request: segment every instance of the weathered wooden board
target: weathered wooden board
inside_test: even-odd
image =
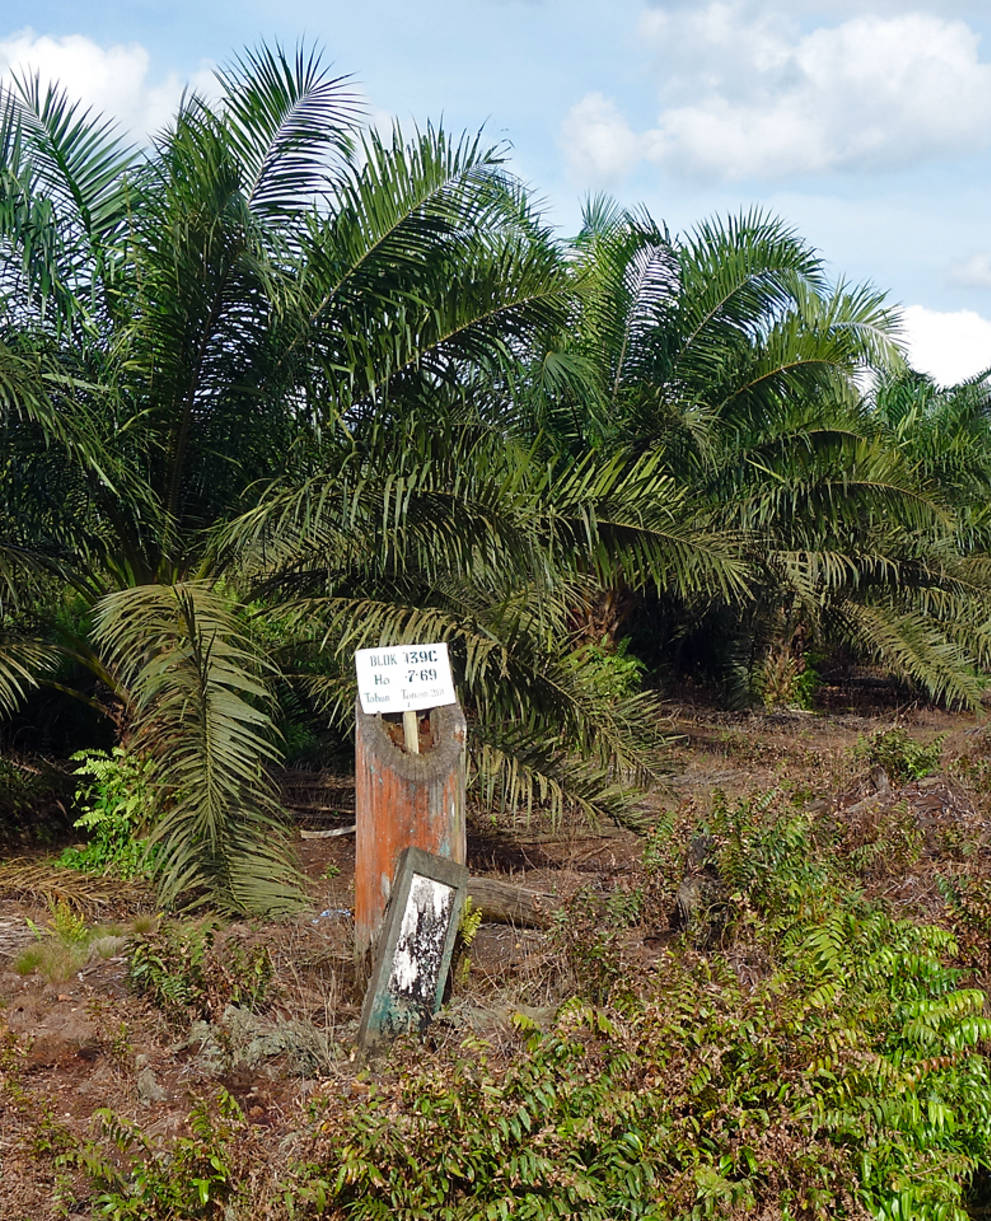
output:
[[[422,1032],[441,1005],[460,917],[467,892],[468,869],[462,864],[409,847],[401,855],[375,963],[365,996],[358,1039],[361,1046],[368,1048],[402,1033]]]

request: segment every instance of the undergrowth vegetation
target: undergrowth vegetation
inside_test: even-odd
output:
[[[94,959],[105,959],[117,953],[123,945],[122,926],[91,924],[76,909],[63,899],[49,902],[47,919],[40,925],[28,919],[27,923],[33,935],[33,941],[16,956],[13,962],[13,969],[18,975],[25,976],[38,972],[51,983],[58,983],[69,978]]]
[[[228,1003],[252,1009],[261,1008],[272,999],[274,967],[270,953],[264,944],[251,941],[235,929],[224,932],[212,921],[202,920],[166,924],[147,935],[134,938],[127,949],[127,978],[132,987],[163,1012],[171,1023],[181,1027],[192,1019],[218,1017]]]
[[[296,1168],[293,1200],[303,1216],[493,1218],[510,1217],[798,1217],[965,1218],[969,1184],[991,1165],[991,1077],[984,1051],[991,1034],[983,995],[951,962],[959,948],[953,932],[900,919],[863,895],[863,877],[838,852],[838,833],[771,793],[754,802],[717,802],[706,821],[725,887],[719,946],[704,955],[678,945],[664,952],[648,970],[633,971],[601,937],[613,922],[571,922],[568,951],[581,994],[564,1003],[547,1032],[518,1016],[516,1043],[508,1050],[469,1040],[439,1063],[409,1054],[390,1081],[372,1085],[362,1106],[343,1106],[330,1092],[314,1105],[312,1146]],[[627,894],[627,911],[637,910],[634,892]]]
[[[890,781],[924,777],[938,770],[945,735],[939,735],[929,744],[917,743],[902,726],[886,730],[878,730],[861,742],[857,754],[872,766],[880,766]]]
[[[87,833],[88,839],[84,845],[65,848],[58,863],[78,870],[111,873],[127,881],[151,873],[153,853],[142,833],[147,831],[154,814],[149,761],[116,746],[112,751],[81,751],[71,756],[76,765],[76,803],[81,812],[72,826]]]
[[[887,901],[882,866],[902,871],[915,845],[907,820],[879,821],[858,839],[840,816],[823,817],[776,789],[745,801],[722,798],[668,815],[645,840],[642,865],[609,895],[579,891],[548,938],[556,962],[557,1006],[549,1011],[517,987],[515,1017],[482,1036],[458,1024],[456,1008],[434,1026],[429,1049],[412,1039],[355,1075],[337,1073],[312,1092],[277,1149],[268,1147],[238,1102],[225,1092],[194,1104],[186,1131],[169,1145],[152,1139],[126,1117],[104,1108],[93,1134],[83,1141],[50,1123],[44,1141],[67,1213],[87,1199],[100,1217],[157,1221],[178,1217],[484,1221],[506,1218],[773,1218],[968,1221],[991,1168],[991,1021],[979,982],[987,966],[991,891],[975,877],[941,874],[941,923],[917,923]],[[178,1026],[234,1003],[262,1009],[272,1004],[271,958],[240,931],[187,920],[132,940],[129,979]],[[677,842],[705,845],[699,864],[713,879],[696,922],[646,957],[638,947],[685,872]],[[10,1055],[6,1101],[17,1101],[16,1059]]]

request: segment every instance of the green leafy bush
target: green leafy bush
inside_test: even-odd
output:
[[[621,930],[636,920],[642,900],[642,892],[615,891],[608,899],[588,887],[577,891],[566,904],[553,913],[551,929],[551,942],[565,977],[564,984],[568,989],[597,1003],[603,1002],[624,977],[624,960]]]
[[[235,1099],[222,1089],[213,1107],[202,1101],[195,1104],[189,1116],[189,1136],[181,1136],[167,1152],[156,1146],[142,1131],[139,1126],[104,1108],[95,1112],[101,1126],[101,1135],[115,1147],[118,1156],[108,1158],[104,1145],[92,1140],[57,1157],[60,1167],[83,1170],[94,1185],[96,1215],[118,1221],[170,1221],[220,1217],[232,1193],[232,1168],[227,1147],[243,1123],[243,1115]]]
[[[132,987],[163,1012],[170,1021],[180,1026],[194,1019],[216,1019],[229,1003],[259,1011],[271,998],[275,969],[266,945],[243,939],[237,931],[223,932],[212,920],[165,923],[155,933],[132,940],[128,953],[127,976]]]
[[[618,699],[633,695],[640,690],[646,666],[641,659],[630,653],[631,641],[629,637],[622,639],[613,647],[605,636],[600,643],[584,645],[572,655],[575,668],[580,669],[592,690],[600,696]]]
[[[91,872],[112,873],[126,880],[141,876],[149,871],[152,855],[141,834],[148,826],[154,814],[149,761],[117,745],[110,753],[99,750],[77,752],[72,758],[77,764],[76,801],[82,813],[73,825],[89,833],[89,842],[82,848],[66,848],[60,856],[59,863],[68,867]]]
[[[812,710],[815,704],[816,696],[823,684],[822,677],[815,665],[812,658],[807,655],[805,661],[804,668],[797,673],[792,683],[792,697],[795,705],[804,710]]]
[[[939,960],[953,946],[945,933],[891,920],[880,913],[840,909],[828,921],[796,924],[778,968],[755,988],[742,983],[726,963],[715,961],[687,973],[670,960],[653,990],[617,1006],[595,1007],[578,1000],[566,1004],[546,1034],[519,1018],[520,1044],[507,1056],[473,1039],[445,1062],[404,1056],[396,1074],[379,1075],[358,1107],[329,1093],[321,1100],[312,1146],[293,1172],[292,1216],[362,1219],[551,1217],[690,1219],[773,1215],[793,1218],[943,1218],[964,1221],[967,1180],[991,1159],[991,1081],[980,1045],[991,1033],[980,992],[961,987],[958,975]]]
[[[825,859],[824,847],[832,846],[827,831],[806,812],[790,804],[781,790],[773,789],[760,796],[728,802],[724,794],[716,790],[710,816],[702,823],[701,832],[712,838],[719,877],[724,886],[731,915],[730,925],[763,921],[769,926],[763,931],[771,936],[778,920],[790,921],[794,914],[821,910],[831,905],[837,878]]]
[[[501,1218],[681,1221],[774,1217],[789,1220],[968,1221],[968,1194],[991,1166],[991,1073],[985,1053],[991,1039],[985,996],[952,964],[960,950],[952,932],[900,919],[865,895],[856,867],[843,857],[843,829],[813,816],[774,791],[746,801],[716,800],[704,823],[708,862],[718,873],[730,915],[718,947],[702,955],[673,939],[647,965],[625,951],[657,872],[674,865],[658,831],[644,847],[644,875],[610,900],[589,890],[577,898],[556,936],[569,943],[573,985],[585,994],[567,1000],[542,1030],[522,1015],[496,1039],[446,1043],[442,1027],[428,1055],[417,1041],[400,1041],[370,1079],[315,1092],[305,1119],[264,1171],[245,1169],[249,1134],[231,1117],[180,1140],[170,1154],[142,1147],[124,1125],[112,1157],[99,1148],[70,1162],[90,1174],[106,1215],[124,1220],[181,1216],[420,1221],[494,1221]],[[195,989],[175,1003],[215,1007],[214,964],[232,960],[216,932],[175,929],[163,936],[179,939],[168,954],[157,941],[155,971]],[[962,915],[986,928],[987,896],[953,891]],[[270,1206],[264,1213],[249,1191],[261,1181]]]
[[[879,730],[858,744],[857,755],[871,766],[880,766],[891,781],[902,781],[921,778],[931,774],[939,769],[945,734],[940,734],[927,746],[913,740],[903,728],[895,728],[890,730]]]

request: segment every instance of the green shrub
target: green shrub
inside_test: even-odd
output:
[[[97,1111],[102,1137],[116,1148],[116,1156],[108,1157],[103,1144],[91,1140],[62,1154],[55,1160],[60,1167],[83,1171],[95,1188],[94,1214],[117,1221],[174,1221],[222,1217],[233,1190],[229,1145],[245,1121],[239,1105],[226,1091],[221,1090],[213,1107],[202,1101],[195,1104],[188,1119],[190,1135],[179,1137],[168,1152],[155,1145],[137,1125],[104,1108]]]
[[[551,943],[564,970],[564,982],[568,989],[597,1003],[603,1003],[624,977],[624,959],[622,941],[622,929],[635,921],[639,914],[643,892],[617,890],[608,898],[587,887],[577,891],[566,904],[553,913],[550,935]]]
[[[887,731],[878,730],[865,740],[861,740],[855,752],[871,766],[880,766],[891,781],[901,781],[922,778],[939,770],[945,734],[940,734],[927,746],[913,740],[903,728],[895,728]]]
[[[702,830],[713,837],[719,875],[739,916],[745,909],[758,912],[763,919],[790,918],[793,913],[820,909],[831,904],[836,878],[823,850],[827,833],[809,813],[790,804],[781,790],[775,788],[760,796],[729,803],[721,792],[714,792],[712,811]]]
[[[73,825],[86,831],[91,838],[84,848],[66,848],[58,860],[60,864],[83,871],[111,873],[128,881],[149,871],[151,857],[146,840],[141,838],[142,831],[146,830],[154,815],[154,802],[150,781],[150,762],[117,746],[109,753],[99,750],[78,752],[71,757],[77,764],[76,801],[82,813]]]
[[[165,923],[155,933],[133,939],[127,955],[127,977],[132,987],[162,1011],[171,1022],[180,1026],[194,1019],[216,1019],[229,1003],[259,1011],[271,1000],[274,966],[267,946],[243,942],[237,932],[224,934],[213,921],[203,920]]]
[[[598,644],[587,644],[578,649],[572,656],[574,666],[581,671],[592,689],[599,695],[609,698],[620,699],[634,694],[640,690],[646,666],[639,658],[630,653],[631,639],[626,637],[613,646],[609,644],[608,638],[604,637]]]
[[[727,963],[717,958],[690,971],[669,959],[654,986],[609,1008],[575,1000],[565,1005],[547,1034],[518,1018],[519,1044],[509,1052],[472,1040],[443,1061],[398,1050],[394,1072],[379,1072],[359,1105],[328,1093],[317,1106],[312,1144],[293,1172],[290,1216],[481,1221],[485,1218],[638,1217],[677,1221],[774,1215],[792,1219],[854,1217],[964,1219],[968,1181],[991,1160],[991,1080],[980,1046],[991,1034],[982,993],[966,988],[940,957],[954,948],[948,934],[847,907],[825,919],[795,924],[777,968],[756,986],[743,984]]]
[[[815,704],[816,696],[823,684],[822,678],[811,657],[806,656],[804,668],[796,675],[792,685],[792,698],[795,705],[799,708],[805,710],[812,710]]]
[[[985,998],[952,963],[960,951],[950,931],[903,921],[866,897],[844,848],[843,830],[790,804],[779,791],[748,800],[717,799],[703,827],[731,916],[720,948],[702,956],[673,940],[646,965],[626,953],[654,874],[673,865],[661,828],[644,849],[645,874],[607,902],[591,890],[578,896],[555,933],[581,995],[568,999],[543,1031],[523,1016],[491,1043],[473,1036],[459,1047],[446,1046],[441,1028],[429,1053],[415,1040],[401,1041],[356,1088],[317,1091],[293,1137],[290,1163],[281,1148],[265,1172],[266,1197],[290,1220],[496,1221],[501,1218],[680,1221],[774,1217],[789,1221],[877,1218],[881,1221],[968,1221],[968,1192],[991,1167],[991,1074],[985,1052],[991,1038]],[[120,1218],[251,1216],[243,1124],[198,1113],[200,1127],[168,1153],[141,1144],[126,1125],[105,1132],[119,1147],[114,1156],[94,1148],[69,1160],[90,1175],[105,1215]],[[159,941],[149,987],[195,986],[180,1004],[216,1006],[214,965],[232,961],[216,931],[165,932],[177,941],[167,954]],[[956,887],[949,895],[980,937],[987,928],[988,894]]]

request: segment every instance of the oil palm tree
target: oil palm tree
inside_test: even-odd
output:
[[[261,47],[219,73],[220,101],[186,96],[174,121],[141,153],[124,147],[111,124],[33,80],[20,80],[3,95],[0,129],[0,314],[0,428],[8,448],[2,483],[4,591],[24,593],[30,566],[70,585],[92,608],[93,632],[71,644],[123,703],[134,740],[155,759],[163,812],[157,826],[164,897],[204,893],[235,908],[292,904],[295,896],[284,843],[273,831],[274,800],[265,765],[275,757],[265,664],[237,607],[236,555],[217,531],[253,501],[256,482],[274,475],[338,479],[352,443],[464,381],[504,372],[535,334],[560,324],[571,289],[567,269],[493,148],[428,127],[409,142],[360,134],[354,97],[314,54]],[[5,705],[17,699],[46,656],[44,613],[31,624],[6,596],[0,683]]]
[[[650,456],[548,464],[541,449],[519,439],[514,404],[532,363],[573,315],[575,273],[493,148],[428,127],[409,141],[361,133],[346,81],[331,76],[316,55],[259,48],[219,73],[220,102],[187,96],[172,124],[140,154],[122,146],[111,125],[28,79],[4,95],[0,205],[4,338],[0,353],[0,428],[7,443],[0,560],[22,605],[4,602],[0,697],[9,706],[57,653],[45,615],[23,610],[30,571],[71,588],[90,610],[90,632],[54,642],[86,662],[119,701],[130,742],[153,762],[162,810],[153,831],[163,900],[204,896],[238,910],[290,907],[297,897],[268,770],[279,754],[272,720],[272,681],[308,651],[321,654],[307,693],[342,724],[350,717],[352,648],[429,634],[452,640],[473,722],[479,783],[503,800],[618,813],[624,785],[651,775],[657,710],[647,695],[607,692],[573,649],[573,612],[618,563],[633,585],[730,591],[740,580],[732,545],[699,527],[692,506]]]
[[[874,289],[830,286],[818,255],[780,221],[759,212],[704,223],[676,238],[644,212],[628,213],[599,198],[590,203],[574,248],[584,287],[566,346],[596,388],[585,411],[566,388],[542,408],[569,443],[664,454],[670,475],[717,532],[737,535],[748,563],[747,596],[728,605],[718,590],[685,604],[673,589],[653,604],[654,613],[684,637],[700,622],[712,660],[712,641],[748,680],[766,652],[796,629],[827,644],[841,641],[936,694],[972,703],[980,692],[973,665],[989,656],[970,598],[984,595],[980,573],[961,571],[945,498],[916,462],[879,426],[876,411],[859,389],[863,369],[891,377],[905,368],[897,342],[897,316]],[[630,601],[614,597],[613,605],[629,612]]]
[[[402,421],[367,428],[360,438],[343,438],[339,460],[305,478],[275,479],[253,507],[220,532],[218,545],[279,620],[284,639],[298,655],[309,645],[328,649],[345,664],[315,677],[300,676],[309,694],[337,724],[348,723],[356,691],[348,662],[354,647],[428,637],[450,642],[471,722],[470,754],[479,786],[490,800],[511,808],[539,804],[553,815],[568,806],[625,820],[631,787],[657,778],[660,710],[652,694],[612,688],[578,648],[581,615],[619,568],[632,588],[677,589],[685,596],[719,588],[728,599],[741,585],[741,567],[731,539],[701,530],[692,506],[654,455],[596,455],[550,462],[526,439],[490,418],[489,406],[475,412],[455,394],[456,411],[444,412],[441,395],[433,397],[429,412],[408,409]]]

